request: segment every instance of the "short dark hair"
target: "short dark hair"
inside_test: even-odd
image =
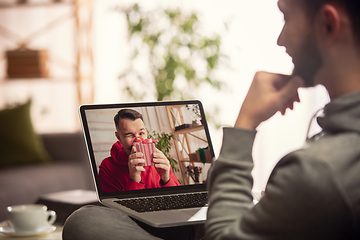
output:
[[[349,15],[350,20],[352,25],[352,29],[356,40],[359,46],[360,46],[360,1],[358,0],[302,0],[303,4],[304,4],[305,10],[311,19],[313,19],[314,18],[316,14],[323,5],[329,3],[337,3],[341,5],[347,12]]]
[[[135,110],[131,109],[122,109],[118,111],[118,112],[114,117],[115,127],[117,127],[119,122],[119,119],[129,119],[135,121],[135,120],[140,118],[143,122],[143,118],[142,114]]]

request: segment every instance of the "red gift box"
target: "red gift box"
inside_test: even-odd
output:
[[[132,144],[136,149],[137,152],[142,152],[145,160],[144,166],[149,166],[154,165],[153,158],[153,154],[156,150],[156,148],[154,142],[159,142],[155,139],[150,139],[152,138],[144,139],[140,137],[136,137],[138,138],[134,138]]]
[[[206,163],[210,163],[212,162],[212,158],[210,150],[207,146],[206,148],[200,148],[196,151],[196,155],[198,160],[205,164]]]

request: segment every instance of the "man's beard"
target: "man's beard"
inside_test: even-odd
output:
[[[313,34],[310,34],[304,41],[298,50],[297,54],[293,54],[294,69],[292,75],[300,76],[304,81],[305,87],[312,87],[316,85],[315,80],[315,76],[322,66],[323,62],[318,48],[315,42],[315,38]]]

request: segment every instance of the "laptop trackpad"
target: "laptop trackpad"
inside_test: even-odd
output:
[[[202,220],[206,219],[206,218],[208,207],[203,207],[199,209],[190,209],[182,210],[182,212],[188,215],[189,215],[189,221],[195,221]]]
[[[176,223],[182,223],[191,222],[204,221],[206,220],[207,206],[202,208],[177,210],[173,211],[166,211],[150,212],[142,214],[142,219],[149,224],[154,226],[158,226],[159,224],[165,226],[175,226],[179,224],[173,224]]]

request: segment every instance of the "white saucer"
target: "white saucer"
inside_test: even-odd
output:
[[[15,237],[25,237],[36,236],[41,235],[48,234],[55,231],[56,229],[56,227],[51,225],[46,227],[44,227],[36,231],[26,232],[15,232],[15,231],[9,223],[8,221],[5,221],[0,223],[0,233]]]

